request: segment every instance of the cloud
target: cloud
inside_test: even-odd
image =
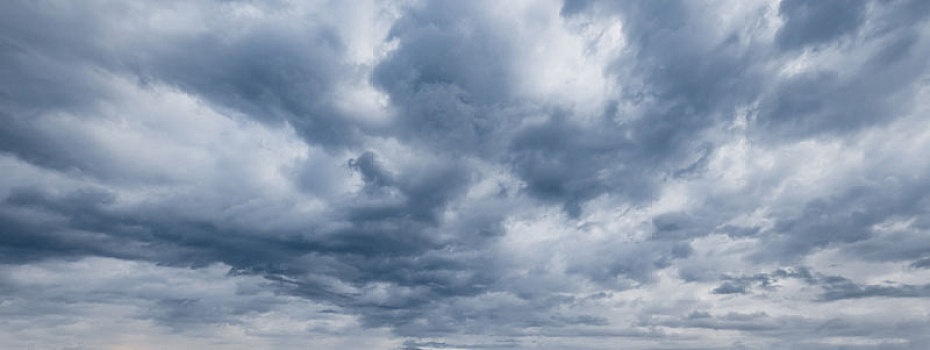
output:
[[[806,3],[799,1],[784,1],[779,4],[779,14],[785,21],[784,25],[780,28],[776,35],[776,41],[781,49],[792,49],[818,43],[833,41],[845,34],[856,31],[865,19],[866,3],[862,2],[850,5],[840,2],[832,2],[828,1],[816,3]]]
[[[0,344],[10,347],[132,347],[301,348],[310,343],[323,348],[612,348],[619,342],[630,348],[924,348],[930,341],[925,334],[930,254],[926,150],[930,145],[927,30],[930,7],[921,1],[805,2],[724,1],[712,3],[564,1],[525,2],[361,1],[350,5],[333,2],[166,1],[161,3],[12,1],[0,15],[0,233]]]

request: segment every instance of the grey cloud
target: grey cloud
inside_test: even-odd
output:
[[[790,0],[779,3],[779,15],[785,19],[785,23],[776,35],[776,40],[781,49],[792,49],[812,44],[827,42],[848,33],[855,32],[865,19],[865,13],[869,2],[859,1],[850,3],[842,1],[822,1],[814,3]]]
[[[509,123],[502,119],[499,109],[511,103],[508,98],[510,78],[513,74],[512,43],[494,30],[480,7],[464,3],[430,2],[409,9],[392,27],[390,37],[398,42],[398,48],[376,66],[372,75],[373,83],[387,93],[399,109],[397,124],[391,134],[408,140],[421,142],[428,147],[437,147],[453,155],[493,152],[508,135]]]
[[[910,267],[920,269],[926,268],[930,268],[930,258],[924,258],[913,262],[910,266]]]
[[[726,282],[711,291],[715,294],[742,294],[746,293],[746,286],[732,283]]]
[[[805,136],[818,133],[844,133],[893,119],[909,112],[912,105],[914,87],[920,84],[919,80],[926,71],[926,42],[919,39],[917,26],[926,22],[928,10],[917,2],[891,1],[872,9],[873,17],[861,38],[853,39],[840,50],[853,57],[859,55],[866,56],[841,67],[831,67],[797,75],[780,82],[769,96],[763,98],[759,117],[760,127],[787,136]],[[783,49],[836,41],[836,37],[855,32],[863,23],[868,2],[862,1],[852,3],[827,1],[812,3],[797,1],[785,1],[780,4],[780,14],[788,18],[776,36]],[[887,25],[891,21],[897,22],[894,26]]]
[[[785,319],[779,320],[774,319],[764,312],[746,313],[731,312],[719,316],[713,317],[708,314],[697,314],[693,313],[688,316],[686,322],[679,323],[674,321],[670,324],[674,327],[691,327],[716,329],[755,330],[763,331],[770,330],[775,330],[784,327],[786,322],[791,322]]]
[[[832,198],[814,200],[806,204],[803,210],[795,217],[779,221],[774,229],[777,234],[769,236],[771,240],[768,249],[759,253],[757,257],[764,258],[791,259],[805,254],[813,249],[820,248],[833,244],[845,244],[863,241],[873,236],[872,226],[893,218],[901,216],[922,215],[926,212],[923,188],[923,184],[917,183],[911,184],[890,180],[882,186],[852,187]]]
[[[859,318],[851,318],[847,320],[818,318],[797,316],[773,316],[763,312],[754,312],[748,313],[732,312],[717,314],[696,311],[696,312],[676,318],[658,319],[651,319],[646,322],[664,324],[674,328],[694,328],[714,330],[751,331],[773,340],[756,344],[768,348],[841,349],[862,347],[871,349],[898,348],[910,349],[920,345],[920,340],[915,339],[914,343],[903,343],[895,341],[895,337],[907,334],[911,331],[926,326],[926,322],[900,322],[891,327],[882,321]],[[888,340],[865,344],[831,344],[822,340],[829,337],[855,337],[858,332],[867,332],[881,336]],[[735,342],[730,346],[748,345]]]
[[[336,338],[382,333],[386,341],[369,347],[444,348],[611,348],[621,338],[632,348],[825,348],[846,346],[920,348],[930,341],[921,332],[927,320],[906,313],[898,323],[880,324],[898,315],[871,311],[880,302],[924,306],[929,287],[918,283],[875,283],[886,270],[846,272],[844,262],[898,267],[910,279],[928,268],[927,163],[892,134],[907,129],[915,145],[926,145],[925,127],[929,5],[922,1],[802,2],[785,0],[774,10],[758,4],[699,4],[685,1],[517,3],[429,1],[392,3],[180,2],[157,3],[12,1],[0,15],[0,195],[0,263],[10,272],[65,279],[58,270],[97,276],[113,264],[139,274],[108,279],[88,290],[59,281],[44,289],[8,276],[0,279],[0,312],[37,325],[91,319],[81,306],[91,302],[134,311],[113,316],[152,322],[176,335],[195,336],[220,323],[233,327],[298,327],[301,317],[343,325],[312,328]],[[850,160],[800,164],[779,153],[834,147],[849,148]],[[827,303],[862,304],[875,320],[835,311],[821,317],[807,312]],[[199,290],[167,291],[172,275],[205,289],[199,282],[226,286],[218,297]],[[779,286],[790,279],[815,292],[801,297]],[[813,258],[830,260],[842,273],[824,274]],[[553,84],[546,94],[527,93],[526,84]],[[2,337],[14,324],[0,322],[0,344],[22,344]],[[524,68],[546,65],[532,80]]]
[[[824,291],[820,298],[821,301],[829,301],[860,298],[875,297],[892,297],[896,298],[907,297],[927,297],[930,293],[930,284],[924,285],[891,284],[887,285],[865,285],[857,284],[845,278],[831,276],[822,279]]]
[[[527,184],[527,191],[537,197],[562,203],[569,214],[578,216],[583,202],[599,194],[607,192],[617,192],[630,198],[639,199],[647,196],[652,184],[644,175],[653,169],[630,169],[622,166],[625,156],[624,148],[629,147],[628,142],[617,137],[620,130],[608,129],[615,132],[586,130],[574,126],[560,117],[556,116],[543,125],[528,128],[520,132],[512,144],[514,168]],[[612,176],[605,178],[598,173],[609,172]]]
[[[632,78],[645,80],[638,93],[631,93],[622,99],[640,99],[642,95],[661,99],[661,104],[646,105],[644,117],[630,124],[618,123],[612,108],[593,126],[574,125],[561,109],[530,105],[523,108],[525,113],[547,115],[546,121],[538,125],[520,128],[513,117],[507,117],[505,110],[512,107],[507,95],[507,77],[513,76],[513,57],[507,46],[519,45],[484,30],[480,21],[463,19],[437,20],[455,12],[476,11],[433,3],[416,10],[393,28],[394,35],[399,41],[399,49],[376,69],[375,82],[386,89],[401,107],[405,136],[446,147],[454,145],[452,152],[476,152],[497,161],[508,161],[526,183],[528,192],[538,198],[562,204],[568,213],[578,216],[584,202],[605,192],[636,200],[648,199],[658,177],[695,166],[686,159],[694,155],[685,148],[696,145],[709,146],[694,139],[694,134],[713,124],[717,109],[742,97],[733,93],[732,85],[742,84],[740,91],[750,92],[755,81],[747,70],[750,57],[729,49],[719,50],[720,54],[692,61],[715,45],[726,47],[728,43],[708,43],[691,39],[695,32],[684,30],[660,30],[656,37],[649,36],[657,22],[640,23],[635,15],[639,11],[660,15],[658,10],[645,3],[630,10],[629,35],[640,48],[640,68],[647,73]],[[668,24],[675,25],[675,21],[688,21],[686,4],[676,4],[667,8]],[[693,54],[668,54],[673,45],[676,53],[683,49]],[[708,81],[717,82],[715,86],[697,86]],[[468,64],[447,61],[468,58]],[[610,78],[624,79],[618,72]],[[693,23],[699,30],[704,23]]]
[[[299,34],[270,26],[266,28],[257,28],[240,37],[230,40],[217,33],[191,38],[182,38],[166,52],[155,52],[143,62],[128,62],[129,68],[145,79],[164,81],[205,97],[219,104],[241,110],[250,116],[263,120],[290,122],[310,142],[331,145],[352,144],[358,135],[358,130],[333,108],[331,94],[340,73],[352,70],[341,62],[345,50],[336,35],[325,28],[312,28]],[[222,61],[215,57],[226,57]]]
[[[843,276],[821,274],[812,271],[806,267],[801,267],[790,269],[778,269],[771,273],[762,273],[750,276],[724,276],[725,282],[713,290],[713,294],[748,294],[760,289],[764,291],[773,291],[779,288],[778,282],[785,279],[797,279],[805,283],[819,288],[821,292],[815,300],[821,302],[874,297],[901,298],[917,298],[926,297],[930,291],[930,285],[914,285],[897,283],[892,281],[887,281],[883,284],[859,284]]]
[[[809,283],[816,283],[814,276],[808,267],[799,267],[798,268],[782,269],[778,269],[770,273],[760,273],[748,276],[723,276],[724,283],[711,291],[715,294],[746,294],[757,288],[765,290],[773,290],[777,289],[777,283],[780,279],[791,278],[796,278]]]
[[[894,232],[851,244],[843,248],[843,251],[852,257],[865,260],[874,261],[901,261],[916,260],[913,266],[920,266],[920,261],[927,259],[926,257],[930,252],[930,243],[927,238],[925,232],[919,231],[917,232]]]
[[[732,106],[748,100],[757,89],[759,80],[752,64],[753,52],[741,50],[738,36],[718,42],[706,40],[704,33],[711,29],[704,19],[691,15],[696,9],[683,2],[642,2],[625,4],[603,4],[607,13],[619,13],[624,21],[624,33],[635,52],[634,57],[622,57],[613,62],[605,74],[629,86],[628,90],[613,101],[618,104],[629,103],[635,105],[639,115],[633,117],[619,114],[616,109],[608,108],[599,123],[590,128],[578,129],[557,115],[541,127],[526,129],[516,141],[518,171],[528,183],[532,192],[543,197],[558,197],[570,212],[577,214],[579,204],[601,193],[609,193],[635,201],[653,197],[662,179],[682,176],[699,171],[703,157],[713,149],[713,144],[702,139],[701,133],[718,122],[721,115],[730,113]]]
[[[686,213],[675,212],[656,215],[652,220],[653,225],[656,230],[652,235],[657,239],[676,239],[681,240],[706,234],[708,232],[703,229],[707,226],[699,223],[700,219]]]
[[[433,341],[429,342],[418,342],[414,340],[409,340],[404,342],[404,350],[415,350],[427,348],[432,349],[454,348],[455,349],[493,349],[514,348],[518,348],[519,344],[511,342],[509,343],[485,344],[452,344],[444,342],[437,342]]]
[[[17,2],[9,4],[20,17],[7,21],[4,42],[12,49],[4,53],[4,59],[13,69],[4,72],[4,82],[24,81],[27,88],[6,87],[11,103],[6,103],[9,117],[24,124],[23,131],[31,124],[22,114],[43,112],[60,106],[76,112],[78,107],[94,108],[87,103],[107,98],[107,91],[100,91],[92,73],[96,70],[131,74],[143,85],[162,82],[198,95],[219,106],[239,110],[256,120],[292,124],[309,142],[336,146],[352,144],[359,135],[357,126],[348,121],[334,106],[332,93],[338,80],[356,69],[345,61],[345,48],[332,28],[310,22],[299,34],[274,21],[248,23],[236,33],[218,30],[171,35],[145,25],[144,21],[131,22],[133,17],[144,17],[148,4],[98,6],[102,11],[90,11],[95,5],[83,7],[54,3]],[[229,12],[236,3],[207,3],[190,4],[188,9],[198,15]],[[263,10],[284,14],[291,10],[284,5],[268,3]],[[221,28],[225,24],[220,16],[204,19],[203,25]],[[59,157],[70,153],[60,148],[44,152],[41,159]],[[120,24],[130,27],[132,38],[118,35]],[[15,148],[17,152],[42,151],[42,145]],[[80,166],[84,158],[62,160]],[[114,37],[113,42],[103,42],[96,39],[108,35]],[[94,110],[82,109],[82,117],[93,116]],[[31,139],[51,138],[44,135],[34,135]],[[180,2],[171,6],[183,7]]]

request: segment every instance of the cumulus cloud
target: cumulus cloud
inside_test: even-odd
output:
[[[70,2],[10,1],[0,15],[0,317],[0,344],[7,347],[145,347],[292,348],[616,348],[792,348],[926,348],[930,268],[930,161],[930,103],[930,8],[925,1],[802,1],[628,2],[588,1],[316,1]]]

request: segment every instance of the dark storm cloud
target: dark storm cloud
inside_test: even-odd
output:
[[[525,128],[517,134],[511,146],[511,154],[516,173],[525,181],[528,192],[537,197],[563,204],[565,211],[574,216],[581,215],[581,203],[602,193],[612,193],[634,199],[642,199],[650,194],[653,183],[647,175],[656,169],[646,168],[630,168],[622,166],[628,158],[636,158],[634,144],[619,137],[622,129],[606,125],[598,125],[594,130],[576,126],[557,115],[542,125]],[[601,176],[605,172],[611,173],[609,177]]]
[[[391,37],[399,40],[399,47],[388,59],[380,63],[374,75],[375,81],[393,94],[400,95],[425,93],[434,88],[458,88],[465,94],[464,98],[477,104],[489,104],[508,99],[509,89],[508,85],[511,68],[509,43],[502,37],[491,31],[489,20],[483,17],[481,7],[449,2],[445,3],[430,3],[412,8],[391,28]],[[445,119],[456,119],[432,116],[438,123]],[[422,115],[413,117],[427,118],[431,116]]]
[[[50,139],[48,135],[17,135],[34,124],[27,116],[58,108],[74,112],[81,111],[81,117],[94,117],[93,105],[107,95],[94,80],[93,71],[99,70],[130,73],[143,85],[156,82],[170,84],[225,108],[236,109],[255,119],[271,122],[289,122],[311,143],[340,146],[354,143],[359,131],[334,107],[332,93],[339,78],[350,75],[355,68],[345,62],[346,50],[333,28],[311,22],[299,32],[284,24],[271,21],[244,24],[235,34],[223,25],[237,25],[223,20],[221,13],[232,11],[236,3],[211,3],[195,4],[185,8],[183,3],[170,3],[179,10],[214,12],[202,24],[216,30],[177,34],[165,33],[138,23],[129,23],[149,10],[142,4],[99,4],[87,6],[50,2],[14,2],[7,5],[10,11],[6,11],[3,60],[8,69],[4,71],[3,84],[17,84],[4,88],[5,112],[13,122],[23,124],[15,130],[9,130],[7,139],[24,141]],[[28,152],[41,161],[83,166],[84,159],[61,159],[67,152],[52,145],[9,145],[17,152]],[[262,5],[267,11],[285,13],[289,10],[280,4],[269,3]],[[139,25],[138,32],[119,33],[121,26]],[[113,38],[112,43],[101,39],[108,36]]]
[[[636,201],[654,198],[656,188],[664,178],[682,176],[700,170],[702,158],[714,148],[712,144],[702,140],[701,133],[716,124],[724,114],[732,113],[732,106],[747,102],[759,87],[760,81],[752,65],[755,53],[740,47],[747,45],[737,32],[721,40],[707,39],[712,28],[705,18],[691,15],[695,9],[685,2],[641,2],[622,4],[598,4],[597,14],[618,12],[624,21],[624,32],[636,56],[613,61],[606,73],[609,78],[631,83],[631,89],[612,101],[617,104],[632,103],[641,114],[631,120],[610,107],[596,124],[585,128],[576,127],[557,114],[547,124],[523,130],[515,139],[514,148],[517,171],[526,182],[531,193],[544,198],[553,198],[564,204],[569,213],[578,216],[580,203],[606,192]],[[563,6],[563,15],[570,16],[588,6],[571,2]]]
[[[454,192],[458,173],[453,169],[438,168],[433,172],[419,174],[408,181],[397,184],[404,199],[398,202],[379,203],[367,197],[348,203],[344,211],[345,219],[353,224],[348,228],[302,236],[295,232],[247,232],[246,228],[230,227],[207,221],[177,220],[167,208],[152,208],[148,211],[124,211],[107,207],[115,201],[112,194],[102,190],[84,189],[58,196],[54,196],[37,189],[18,189],[9,195],[3,203],[3,208],[9,213],[7,243],[16,246],[12,253],[33,251],[54,256],[71,250],[93,249],[92,253],[113,256],[130,255],[132,247],[117,244],[122,241],[152,244],[176,245],[198,250],[189,258],[206,260],[195,263],[208,263],[216,259],[240,268],[256,267],[270,268],[310,251],[338,254],[360,255],[370,257],[416,254],[439,245],[424,232],[435,226],[437,212]],[[167,262],[185,258],[172,256],[154,256]],[[354,164],[362,164],[369,153],[365,153]]]
[[[115,6],[96,12],[71,11],[65,4],[17,2],[9,5],[18,10],[4,12],[13,17],[6,22],[4,58],[11,68],[4,70],[5,116],[3,146],[7,151],[39,165],[63,170],[75,168],[105,178],[120,170],[76,146],[84,141],[40,124],[37,114],[64,110],[85,117],[95,117],[94,102],[109,98],[107,91],[98,91],[93,75],[84,70],[104,69],[135,74],[143,84],[158,82],[170,84],[223,107],[238,109],[248,116],[265,121],[289,121],[307,142],[328,145],[347,145],[354,142],[355,129],[334,110],[330,94],[337,76],[351,69],[343,61],[345,48],[330,28],[312,26],[304,33],[271,23],[251,24],[240,36],[214,30],[193,35],[162,36],[144,31],[130,41],[99,42],[94,39],[119,24],[103,16],[137,15],[132,7]],[[257,233],[247,228],[221,227],[210,221],[180,220],[163,207],[150,212],[116,212],[105,208],[106,193],[96,197],[78,193],[55,199],[37,190],[16,191],[4,203],[9,215],[4,215],[6,260],[22,255],[41,257],[88,254],[149,259],[168,264],[204,264],[221,260],[242,271],[299,274],[307,271],[288,267],[293,259],[309,252],[353,257],[339,264],[357,272],[359,282],[400,278],[378,273],[367,265],[382,265],[381,256],[416,255],[441,246],[429,236],[437,227],[437,213],[460,191],[468,172],[452,164],[433,163],[414,173],[401,173],[396,181],[376,167],[373,154],[365,153],[350,164],[372,188],[388,187],[399,192],[399,200],[379,200],[381,193],[365,193],[348,203],[340,218],[350,223],[347,228],[311,233],[312,238],[303,239],[298,232]],[[27,219],[30,211],[59,218],[58,222]],[[224,10],[224,4],[209,4],[204,10]],[[56,31],[67,23],[69,31]]]
[[[373,83],[387,93],[399,109],[397,122],[392,133],[404,139],[422,144],[427,147],[436,147],[454,157],[464,154],[496,152],[506,138],[515,120],[507,121],[502,118],[498,109],[512,103],[508,98],[514,62],[511,51],[514,44],[495,30],[481,8],[468,3],[442,2],[429,2],[411,8],[391,27],[390,38],[397,41],[398,48],[376,66],[372,76]]]
[[[358,131],[339,114],[332,104],[332,92],[340,73],[348,72],[352,68],[342,63],[345,49],[339,38],[328,28],[310,28],[305,32],[298,33],[269,24],[253,28],[245,34],[231,39],[220,32],[191,37],[178,38],[168,49],[153,52],[139,61],[133,60],[126,63],[127,68],[139,74],[142,79],[164,81],[206,98],[215,103],[240,110],[252,117],[262,120],[289,122],[310,142],[332,145],[353,144]]]
[[[786,21],[775,37],[782,49],[799,49],[806,46],[830,45],[850,54],[860,50],[866,58],[840,67],[831,67],[797,75],[778,84],[772,94],[763,100],[760,112],[760,125],[769,131],[782,131],[784,136],[805,135],[826,132],[847,132],[892,119],[909,112],[916,86],[927,71],[927,43],[919,39],[920,25],[926,22],[930,9],[919,1],[888,1],[873,9],[872,26],[862,29],[868,1],[845,2],[839,1],[806,2],[802,1],[782,1],[778,12]],[[816,48],[815,52],[829,48]]]
[[[457,261],[456,257],[428,252],[449,246],[432,238],[430,234],[435,231],[433,208],[441,202],[440,192],[425,186],[432,186],[427,177],[408,191],[430,191],[431,195],[414,198],[427,201],[374,209],[365,204],[344,209],[352,226],[330,232],[321,232],[307,237],[297,232],[256,232],[234,227],[221,227],[211,222],[179,220],[161,212],[119,212],[105,207],[114,199],[105,192],[81,191],[56,198],[36,191],[21,190],[11,195],[3,205],[3,247],[5,263],[22,263],[44,258],[92,255],[153,261],[162,264],[185,266],[205,266],[217,261],[228,264],[235,273],[259,274],[279,283],[279,290],[332,303],[363,314],[366,324],[373,326],[395,326],[400,331],[427,312],[435,301],[455,296],[479,294],[483,289],[474,286],[490,284],[491,272],[479,261]],[[196,312],[199,301],[167,300],[152,309],[152,317],[168,324],[222,321],[219,317],[227,311]],[[334,290],[331,283],[317,281],[317,276],[335,277],[346,283],[363,286],[371,282],[383,282],[414,290],[412,294],[399,294],[393,300],[373,302],[355,300],[360,295]],[[412,334],[437,331],[438,324],[426,329],[416,327],[406,332]]]
[[[387,329],[408,348],[487,348],[577,345],[577,339],[629,337],[632,347],[714,347],[719,333],[678,333],[696,330],[731,330],[761,348],[818,348],[815,337],[850,337],[915,349],[928,342],[915,315],[892,326],[843,314],[822,317],[758,311],[790,299],[814,308],[828,303],[925,302],[930,295],[927,284],[914,283],[930,264],[927,164],[893,134],[907,128],[916,145],[928,145],[921,133],[930,49],[926,33],[929,8],[924,1],[783,1],[777,7],[745,2],[736,7],[678,1],[533,3],[529,4],[437,1],[360,5],[228,2],[156,3],[12,1],[0,17],[0,166],[9,174],[0,178],[0,265],[7,270],[112,259],[201,280],[238,281],[232,296],[162,291],[150,294],[120,283],[111,290],[49,289],[30,296],[30,284],[14,278],[0,279],[0,314],[25,318],[32,303],[40,314],[64,313],[76,304],[112,300],[140,305],[135,316],[181,333],[211,324],[247,325],[246,320],[281,311],[290,299],[323,303],[331,314],[351,316],[363,330]],[[827,251],[849,263],[898,265],[909,283],[821,273],[814,256]],[[809,165],[779,153],[803,146],[803,152],[828,154],[834,142],[854,161],[830,159]],[[813,297],[780,296],[788,279],[816,291]],[[594,98],[555,98],[591,84]],[[151,270],[131,282],[168,284]],[[545,81],[555,92],[536,95],[525,87]],[[443,337],[493,337],[485,343]],[[615,34],[616,50],[598,51]],[[537,61],[553,66],[526,75]],[[572,71],[597,64],[594,75]],[[743,301],[753,310],[731,311]],[[576,49],[579,55],[549,58]],[[802,267],[771,270],[771,264]]]
[[[823,132],[846,132],[893,118],[908,111],[912,90],[921,72],[925,72],[927,67],[922,52],[911,54],[909,48],[916,43],[913,33],[908,33],[899,38],[892,38],[887,45],[896,46],[888,49],[902,51],[893,57],[873,57],[874,63],[867,64],[854,76],[842,78],[838,72],[828,70],[802,74],[785,81],[777,87],[773,95],[763,103],[760,117],[762,125],[779,131],[783,130],[790,135],[806,135]],[[916,47],[912,50],[926,50]]]
[[[275,264],[267,258],[287,256],[287,252],[297,249],[294,245],[228,231],[224,232],[207,222],[181,221],[160,217],[158,213],[122,213],[106,206],[114,200],[111,194],[91,189],[67,193],[62,196],[55,196],[32,189],[23,189],[13,193],[3,202],[3,209],[8,213],[19,213],[5,220],[5,245],[10,250],[5,259],[32,259],[73,255],[97,255],[123,258],[153,260],[161,263],[206,265],[214,261],[230,260],[233,265]],[[229,254],[226,258],[215,256]],[[222,239],[216,234],[223,234]]]
[[[854,33],[865,19],[865,13],[868,2],[864,1],[847,2],[841,1],[828,1],[810,2],[791,0],[786,0],[779,3],[779,15],[786,21],[776,35],[776,43],[783,49],[794,49],[799,47],[831,41],[845,34]]]
[[[513,117],[503,118],[503,111],[517,101],[508,98],[510,77],[515,76],[512,50],[520,43],[488,30],[494,23],[482,23],[480,13],[475,17],[459,15],[478,9],[458,4],[430,3],[413,11],[394,25],[392,32],[400,47],[376,69],[374,78],[401,107],[401,135],[450,149],[453,154],[475,152],[491,160],[507,160],[525,182],[527,191],[538,198],[562,204],[569,214],[578,216],[582,203],[600,194],[609,193],[635,200],[648,198],[658,179],[667,173],[680,173],[697,165],[690,161],[695,147],[705,152],[709,145],[698,142],[695,135],[713,124],[724,107],[749,96],[757,82],[749,68],[750,55],[736,49],[734,40],[714,43],[698,40],[707,23],[689,18],[690,8],[683,3],[657,7],[647,3],[623,10],[630,24],[625,25],[638,50],[637,68],[644,72],[633,77],[642,80],[642,86],[620,99],[658,101],[644,104],[645,116],[631,123],[621,123],[611,108],[591,126],[578,125],[557,108],[528,105],[525,113],[546,115],[546,121],[538,125],[518,127]],[[667,17],[660,21],[643,20],[639,13]]]

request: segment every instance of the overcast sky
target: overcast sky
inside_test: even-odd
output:
[[[101,349],[525,349],[929,349],[930,341],[930,0],[495,1],[95,1],[7,0],[0,11],[0,348]]]

